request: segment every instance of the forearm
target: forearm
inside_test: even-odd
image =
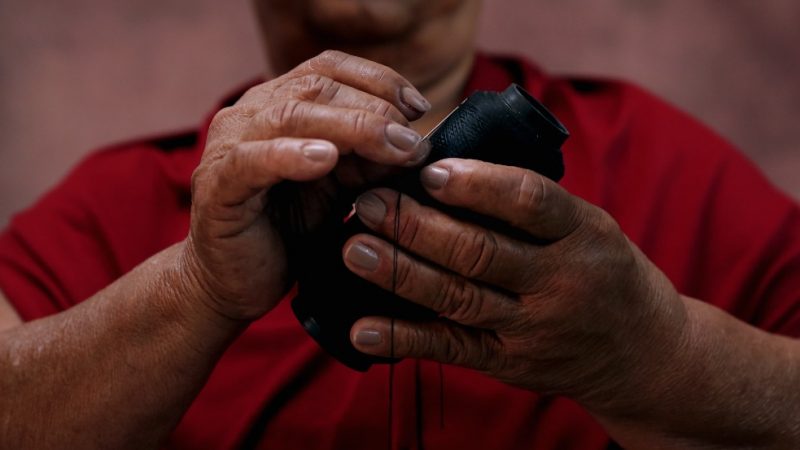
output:
[[[203,295],[182,269],[182,243],[156,255],[93,297],[63,313],[15,327],[0,335],[0,448],[151,448],[157,446],[176,424],[204,383],[220,355],[243,325],[214,317],[197,297]]]
[[[640,383],[639,408],[630,408],[630,414],[596,414],[614,438],[628,448],[760,448],[789,449],[800,448],[800,344],[797,340],[770,334],[744,323],[716,308],[696,300],[684,298],[689,318],[684,342],[673,355],[664,360],[665,364],[649,374],[649,382]]]

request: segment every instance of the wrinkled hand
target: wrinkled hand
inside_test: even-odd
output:
[[[220,111],[211,124],[202,160],[192,177],[191,231],[185,247],[187,274],[206,294],[204,303],[223,316],[238,320],[251,320],[259,317],[275,306],[289,286],[286,250],[287,244],[280,230],[286,227],[280,220],[293,220],[307,228],[313,228],[325,214],[341,186],[356,186],[381,174],[391,167],[412,165],[422,160],[427,151],[419,135],[408,127],[409,121],[419,118],[431,106],[409,82],[387,67],[342,53],[330,51],[308,61],[283,76],[250,89],[236,104]],[[272,215],[264,213],[276,204],[287,205],[295,209]],[[289,185],[294,189],[276,189]],[[292,199],[280,198],[291,193]]]
[[[399,219],[396,293],[440,313],[440,320],[424,323],[394,322],[393,350],[396,357],[418,357],[477,369],[512,385],[545,393],[566,395],[596,410],[607,410],[628,402],[635,403],[635,388],[642,389],[646,379],[663,368],[664,361],[679,347],[686,315],[682,301],[664,275],[627,239],[613,219],[604,211],[572,195],[553,182],[531,171],[470,160],[446,159],[423,169],[421,182],[437,201],[500,219],[531,237],[530,241],[517,240],[453,218],[404,196],[401,201]],[[347,266],[356,274],[384,288],[392,288],[393,245],[376,236],[361,234],[350,239],[342,250]],[[391,240],[394,235],[396,192],[379,188],[361,196],[356,206],[360,219],[377,234]],[[350,336],[359,351],[380,356],[390,355],[390,320],[371,316],[355,323]]]

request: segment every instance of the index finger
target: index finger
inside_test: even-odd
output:
[[[553,241],[562,239],[578,228],[587,210],[583,201],[569,193],[553,181],[532,171],[516,167],[499,165],[475,160],[445,159],[424,168],[421,173],[421,181],[430,195],[443,203],[467,209],[499,219],[537,238]]]
[[[408,116],[419,116],[431,109],[431,105],[419,91],[406,79],[394,70],[387,66],[363,58],[332,50],[328,50],[302,64],[286,75],[290,77],[312,74],[321,74],[341,83],[383,99],[391,103]]]

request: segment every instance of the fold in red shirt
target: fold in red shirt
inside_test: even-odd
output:
[[[772,332],[800,336],[800,208],[779,191],[725,141],[684,114],[630,84],[604,80],[553,78],[519,59],[478,56],[466,94],[474,90],[501,90],[516,80],[547,105],[573,134],[564,148],[566,175],[561,184],[568,190],[608,211],[632,240],[667,274],[681,293],[712,303],[745,321]],[[65,180],[31,208],[17,215],[0,237],[0,288],[26,321],[62,311],[86,299],[159,250],[186,237],[189,223],[190,175],[201,157],[209,118],[199,130],[123,144],[91,154]],[[387,447],[387,366],[378,366],[365,373],[351,371],[325,355],[305,333],[285,303],[255,323],[227,350],[207,383],[165,446],[170,448],[371,449]],[[601,428],[576,404],[564,398],[544,397],[508,386],[477,373],[456,367],[444,367],[444,385],[440,387],[436,363],[406,360],[395,367],[394,448],[465,449],[604,449],[610,441]]]

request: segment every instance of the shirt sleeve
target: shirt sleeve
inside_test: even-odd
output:
[[[31,320],[62,311],[90,297],[152,255],[185,237],[188,229],[190,200],[188,189],[188,177],[192,170],[180,171],[180,181],[171,175],[178,166],[189,168],[193,153],[182,149],[167,151],[149,140],[116,146],[93,153],[82,162],[58,185],[31,207],[15,216],[0,236],[0,289],[24,320]]]
[[[0,235],[0,289],[24,321],[28,321],[59,312],[92,295],[119,275],[110,252],[104,241],[89,194],[102,171],[102,157],[89,158],[79,165],[57,186],[29,208],[14,216],[8,226]]]
[[[710,181],[702,222],[698,224],[698,231],[704,238],[696,243],[703,268],[698,268],[693,285],[698,297],[711,299],[713,303],[752,324],[768,331],[800,338],[800,205],[773,186],[752,163],[735,151],[725,151]],[[699,277],[707,277],[715,282],[705,282]]]
[[[797,202],[771,184],[755,165],[723,138],[688,116],[665,104],[653,111],[673,118],[663,120],[660,136],[664,136],[659,159],[665,163],[658,168],[660,192],[652,199],[646,222],[660,230],[650,238],[661,240],[660,249],[670,274],[680,281],[679,288],[682,293],[710,303],[755,326],[771,332],[795,337],[800,336],[800,208]]]

